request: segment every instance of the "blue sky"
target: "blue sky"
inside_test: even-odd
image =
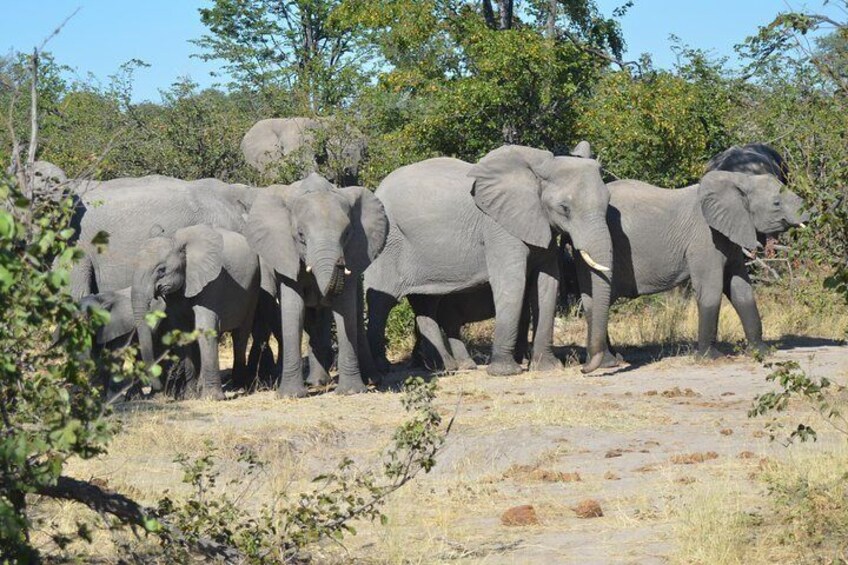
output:
[[[126,61],[135,58],[148,62],[152,67],[139,70],[136,76],[134,96],[136,100],[159,100],[158,89],[165,89],[182,76],[187,75],[204,87],[221,80],[208,76],[218,65],[190,57],[199,50],[188,41],[199,37],[205,32],[196,10],[209,3],[202,0],[17,0],[5,0],[4,15],[0,22],[0,50],[30,50],[52,31],[65,17],[79,7],[80,11],[48,46],[60,62],[74,68],[77,76],[85,79],[90,72],[104,83]],[[621,22],[631,59],[643,52],[652,53],[656,67],[669,68],[675,61],[668,38],[672,33],[691,46],[706,49],[716,56],[729,56],[735,62],[733,46],[765,24],[780,10],[805,8],[823,11],[820,0],[805,2],[792,0],[635,0],[635,5]],[[608,15],[625,0],[596,0],[602,12]]]

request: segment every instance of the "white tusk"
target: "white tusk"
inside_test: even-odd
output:
[[[351,271],[347,268],[344,269],[344,274],[348,276],[352,274],[352,271]]]
[[[609,268],[599,264],[594,261],[591,257],[588,252],[584,250],[580,250],[580,254],[584,261],[592,268],[598,271],[603,272],[608,272],[612,271]]]
[[[312,269],[313,268],[309,265],[307,265],[305,269],[306,273],[311,273]]]
[[[804,229],[807,227],[805,223],[804,222],[800,222],[797,226],[801,228]]]
[[[743,247],[742,246],[742,251],[744,255],[750,259],[755,259],[755,254],[747,249]]]

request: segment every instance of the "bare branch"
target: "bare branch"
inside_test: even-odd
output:
[[[38,53],[42,52],[48,42],[58,35],[67,23],[71,19],[80,11],[82,7],[80,6],[69,15],[43,40],[41,44],[36,50]]]
[[[208,538],[201,538],[191,543],[179,528],[156,516],[155,510],[144,507],[127,497],[118,493],[107,491],[91,483],[65,476],[60,476],[56,484],[42,487],[38,493],[53,498],[78,502],[100,513],[107,513],[113,515],[123,523],[149,529],[154,518],[164,530],[165,534],[176,542],[192,546],[198,552],[208,557],[222,558],[228,563],[239,563],[243,558],[241,552],[236,548],[222,544]]]
[[[591,46],[582,41],[572,33],[566,29],[562,29],[558,32],[567,39],[579,49],[584,52],[616,65],[623,70],[629,67],[635,68],[641,77],[643,70],[641,64],[636,61],[624,61],[619,58],[613,56],[603,50]]]

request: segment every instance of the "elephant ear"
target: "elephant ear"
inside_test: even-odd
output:
[[[291,187],[277,184],[264,190],[255,199],[249,213],[244,234],[250,245],[273,270],[290,279],[296,279],[300,268],[300,259],[294,237],[292,216],[286,204],[286,196]]]
[[[572,156],[587,159],[592,159],[593,155],[591,147],[588,141],[582,140],[568,153]]]
[[[220,232],[210,226],[201,224],[178,230],[175,235],[175,242],[184,249],[185,257],[185,297],[193,297],[200,293],[207,285],[218,277],[223,267],[224,246],[223,237]]]
[[[389,229],[389,225],[383,204],[371,191],[364,187],[354,186],[338,190],[347,197],[352,204],[351,217],[351,232],[344,251],[346,265],[354,272],[361,273],[373,262],[383,249]]]
[[[540,179],[536,171],[554,158],[553,154],[547,151],[521,146],[503,146],[487,154],[469,171],[468,176],[475,178],[472,193],[477,206],[512,235],[531,245],[546,248],[551,241],[551,228],[540,199]]]
[[[756,248],[758,243],[755,226],[749,211],[744,182],[746,175],[721,171],[712,171],[702,177],[698,190],[698,194],[703,215],[711,227],[726,236],[733,242],[745,249],[751,250]]]

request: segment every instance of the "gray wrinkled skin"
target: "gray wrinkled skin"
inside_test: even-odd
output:
[[[552,326],[558,291],[558,261],[552,229],[570,234],[577,247],[588,252],[596,262],[611,266],[612,246],[604,219],[609,197],[596,161],[573,157],[555,157],[547,152],[521,146],[506,146],[490,153],[476,165],[449,158],[432,159],[397,169],[383,181],[375,194],[384,202],[391,225],[385,251],[365,273],[369,316],[369,340],[374,356],[386,367],[384,330],[389,311],[403,295],[447,295],[468,292],[488,284],[493,288],[496,320],[492,359],[488,370],[492,374],[514,374],[521,370],[514,357],[526,287],[538,311],[531,366],[543,370],[561,366],[551,352]],[[597,368],[606,346],[601,341],[589,344],[589,371]],[[602,303],[609,294],[609,283],[599,272],[591,282]],[[416,317],[425,328],[438,328],[438,321]],[[605,310],[594,320],[606,335]]]
[[[722,294],[728,297],[740,318],[750,347],[762,348],[762,325],[745,264],[743,249],[754,249],[757,244],[757,234],[777,234],[806,220],[801,211],[801,199],[783,186],[777,178],[769,174],[756,175],[712,170],[702,178],[700,184],[680,189],[665,189],[634,180],[621,180],[609,184],[610,200],[608,220],[614,248],[613,299],[620,297],[629,298],[669,290],[691,279],[699,309],[698,353],[705,356],[717,356],[714,346]],[[581,289],[587,284],[588,268],[578,255],[577,260]],[[592,315],[592,298],[584,293],[584,306],[588,316]],[[614,356],[608,351],[604,362],[613,360]]]
[[[307,393],[302,376],[301,340],[304,327],[308,331],[312,348],[310,355],[310,381],[316,384],[327,381],[333,352],[329,349],[330,317],[335,322],[338,347],[339,393],[361,392],[365,389],[359,352],[362,310],[360,276],[383,249],[388,231],[388,221],[382,204],[370,191],[361,187],[337,188],[321,176],[313,174],[301,181],[288,185],[277,185],[264,189],[251,208],[245,233],[252,247],[275,273],[281,314],[282,366],[278,395],[299,398]]]
[[[364,136],[348,127],[342,132],[334,131],[326,121],[302,117],[274,118],[261,120],[252,126],[245,135],[240,146],[246,162],[264,175],[273,175],[273,167],[285,158],[294,159],[303,175],[317,171],[319,163],[330,159],[343,165],[344,178],[332,180],[343,186],[355,184],[358,174],[359,166],[364,156],[366,144]],[[330,136],[319,149],[316,142],[321,135]]]
[[[181,329],[203,331],[197,340],[200,356],[200,374],[199,393],[206,398],[223,399],[218,358],[218,335],[232,331],[234,356],[233,379],[237,384],[246,379],[246,348],[252,329],[260,285],[260,266],[258,257],[241,234],[205,225],[197,225],[177,230],[172,237],[159,236],[146,241],[139,251],[134,273],[131,294],[133,321],[138,334],[142,357],[148,364],[155,360],[153,334],[144,318],[161,298],[170,323]],[[154,390],[162,389],[162,383],[154,383]]]
[[[78,181],[73,189],[80,197],[74,224],[79,226],[79,245],[85,253],[85,259],[75,266],[71,276],[71,292],[75,299],[94,293],[123,289],[131,285],[135,266],[134,262],[143,243],[152,235],[172,236],[178,229],[198,224],[205,224],[238,232],[244,229],[245,216],[257,191],[244,185],[230,185],[214,179],[187,181],[157,175],[136,178],[122,178],[104,182]],[[100,230],[109,234],[108,246],[100,252],[91,240]]]

